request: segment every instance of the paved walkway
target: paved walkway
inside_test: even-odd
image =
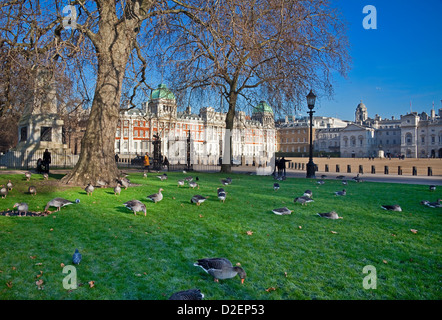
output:
[[[360,178],[365,181],[376,182],[399,183],[413,184],[432,185],[442,186],[442,176],[420,176],[400,175],[388,174],[390,175],[380,174],[360,174]],[[320,178],[323,174],[327,176],[327,179],[336,179],[337,176],[341,175],[345,177],[345,179],[351,179],[357,175],[354,173],[344,173],[324,172],[318,171],[316,174],[316,178]],[[241,166],[237,167],[233,167],[232,170],[235,173],[244,173],[256,174],[256,167],[248,166]],[[306,171],[287,169],[287,177],[300,178],[306,178]],[[5,174],[23,174],[29,170],[1,170],[0,175]],[[65,174],[70,171],[66,169],[55,169],[50,172],[52,173]],[[142,172],[142,169],[121,168],[122,171],[129,172]]]

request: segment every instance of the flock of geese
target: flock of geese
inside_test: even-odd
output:
[[[213,277],[215,281],[229,279],[239,275],[242,284],[246,277],[246,273],[243,268],[238,265],[234,266],[227,258],[204,258],[197,261],[194,265],[200,267],[207,273]],[[204,296],[199,289],[192,289],[173,293],[169,300],[202,300]],[[59,211],[62,207],[81,202],[78,198],[74,202],[63,198],[57,197],[47,203],[44,210],[46,212],[52,207]],[[127,201],[123,204],[126,208],[132,211],[135,216],[139,211],[147,215],[146,204],[136,199]],[[303,205],[313,202],[313,194],[311,190],[305,190],[303,195],[295,198],[293,203],[299,203]],[[199,188],[197,176],[194,182],[193,177],[189,176],[182,179],[178,180],[178,187],[183,187],[187,184],[191,189]],[[114,188],[114,195],[120,195],[122,188],[127,189],[131,182],[125,177],[118,180],[117,184]],[[10,179],[5,185],[0,185],[0,196],[4,199],[13,188],[13,184]],[[158,192],[147,196],[147,200],[157,203],[163,200],[163,188],[159,188]],[[28,203],[15,203],[13,207],[17,209],[18,216],[26,215],[28,211]],[[198,194],[194,194],[190,199],[190,203],[194,203],[199,206],[210,197]],[[334,211],[317,214],[318,216],[329,219],[344,219]],[[435,202],[431,202],[427,200],[421,201],[421,204],[433,208],[442,208],[441,199],[439,199]],[[271,210],[275,215],[290,215],[293,211],[285,207]],[[226,200],[226,190],[220,186],[217,190],[218,199],[223,202]],[[396,211],[403,211],[399,205],[395,204],[393,205],[382,205],[381,208],[385,210]],[[91,182],[84,189],[88,197],[93,195],[95,188]],[[77,248],[72,259],[74,264],[79,264],[82,257]],[[224,187],[233,183],[231,178],[220,179],[220,181]],[[28,193],[35,197],[37,191],[35,186],[29,186]],[[346,188],[333,193],[338,197],[346,196]],[[168,179],[168,174],[164,173],[155,177],[163,181]],[[276,193],[281,187],[279,182],[275,182],[272,187]],[[341,179],[344,186],[348,184],[344,176],[338,176],[337,179]],[[316,182],[320,185],[324,184],[325,174]],[[31,172],[26,172],[25,177],[26,181],[30,181],[31,176]],[[280,181],[285,180],[285,177],[278,176],[274,179]],[[436,186],[432,185],[428,188],[432,191],[436,190]],[[358,182],[362,181],[358,176],[352,179]],[[44,174],[44,179],[48,179],[47,174]],[[144,178],[147,178],[147,174],[143,173]]]

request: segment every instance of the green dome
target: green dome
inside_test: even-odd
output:
[[[265,101],[261,101],[254,109],[253,113],[265,113],[265,112],[273,114],[273,111],[271,107]]]
[[[152,99],[150,100],[157,99],[164,99],[175,100],[175,97],[173,93],[169,90],[165,84],[160,84],[157,89],[153,90],[150,98]]]

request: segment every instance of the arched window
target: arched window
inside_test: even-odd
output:
[[[405,136],[405,141],[406,145],[412,145],[412,137],[411,133],[407,133]]]

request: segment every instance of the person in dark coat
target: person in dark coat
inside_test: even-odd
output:
[[[285,160],[285,157],[281,157],[283,158],[279,160],[278,165],[278,169],[279,175],[287,176],[286,175],[286,162],[290,162],[292,160]]]
[[[43,164],[45,167],[45,172],[48,173],[49,173],[49,166],[51,162],[51,153],[50,153],[47,148],[43,154]]]

